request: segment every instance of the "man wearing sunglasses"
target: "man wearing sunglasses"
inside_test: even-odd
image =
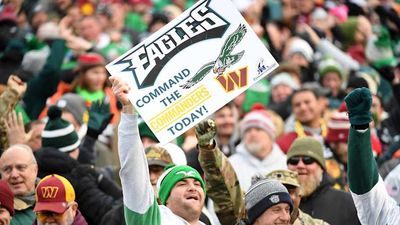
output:
[[[35,213],[36,211],[37,221],[35,224],[40,225],[87,225],[86,221],[79,211],[78,209],[78,205],[75,201],[75,192],[71,184],[68,180],[63,177],[58,175],[53,174],[45,177],[41,180],[36,188],[35,195],[37,201],[34,210]]]
[[[366,88],[359,88],[352,91],[345,99],[349,113],[349,118],[351,126],[349,134],[348,151],[348,171],[349,185],[352,197],[355,203],[360,221],[364,224],[384,224],[389,225],[400,224],[400,208],[395,201],[387,193],[384,182],[378,173],[377,166],[373,156],[371,144],[369,124],[372,120],[371,110],[372,100],[371,92]],[[399,91],[398,83],[393,91]]]
[[[300,205],[300,209],[314,218],[322,219],[333,225],[353,225],[360,224],[357,217],[357,213],[353,202],[349,193],[347,193],[337,190],[332,187],[332,181],[326,171],[325,159],[323,153],[323,147],[319,141],[312,137],[299,137],[292,144],[287,155],[287,159],[288,169],[297,172],[300,185],[300,193],[302,197]]]

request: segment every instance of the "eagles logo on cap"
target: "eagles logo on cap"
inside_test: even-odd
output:
[[[196,175],[195,172],[196,171],[190,171],[186,172],[184,171],[180,171],[176,173],[176,175],[181,174],[184,176],[182,177],[192,177]]]

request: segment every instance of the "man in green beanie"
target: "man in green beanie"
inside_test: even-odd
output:
[[[351,198],[350,194],[337,190],[332,187],[333,182],[326,172],[326,165],[322,146],[319,141],[312,137],[300,137],[293,142],[287,154],[287,161],[288,169],[297,172],[300,185],[300,193],[302,196],[301,202],[299,208],[306,213],[315,218],[322,219],[332,225],[353,225],[360,224],[357,217],[357,212]]]
[[[379,175],[376,163],[372,152],[369,123],[372,121],[371,107],[372,103],[372,97],[370,91],[366,88],[359,88],[352,91],[345,99],[347,105],[349,118],[351,125],[348,142],[348,174],[350,190],[358,212],[358,216],[362,224],[400,224],[400,208],[392,198],[388,194],[382,179]]]
[[[129,85],[112,76],[111,79],[114,94],[118,97],[123,106],[118,132],[118,146],[121,168],[120,173],[123,192],[123,196],[125,219],[127,225],[159,225],[163,224],[186,225],[205,225],[199,219],[205,200],[205,185],[199,173],[191,167],[184,165],[168,167],[158,180],[159,199],[162,205],[158,205],[150,180],[144,148],[139,135],[137,116],[133,107],[127,96],[129,89]]]

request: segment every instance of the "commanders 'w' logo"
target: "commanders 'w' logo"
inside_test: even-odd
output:
[[[51,198],[55,198],[57,194],[59,188],[58,187],[54,187],[50,186],[48,187],[42,187],[41,189],[43,198],[47,199]]]
[[[229,72],[225,75],[222,75],[215,78],[221,85],[222,87],[227,93],[232,91],[235,90],[235,87],[240,88],[247,86],[248,82],[247,81],[248,74],[247,73],[247,67],[242,67],[244,68],[239,68],[238,71],[233,71]]]

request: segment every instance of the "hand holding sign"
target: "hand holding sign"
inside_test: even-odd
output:
[[[168,143],[204,119],[274,70],[278,64],[237,10],[230,0],[200,0],[188,10],[117,59],[105,66],[111,75],[123,78],[135,92],[127,94],[135,108],[157,137],[160,143]]]
[[[132,113],[133,111],[133,106],[128,97],[128,94],[131,88],[130,87],[127,83],[120,78],[116,76],[112,76],[114,77],[110,77],[109,79],[112,84],[112,90],[113,92],[122,104],[123,106],[123,111],[126,113]]]

